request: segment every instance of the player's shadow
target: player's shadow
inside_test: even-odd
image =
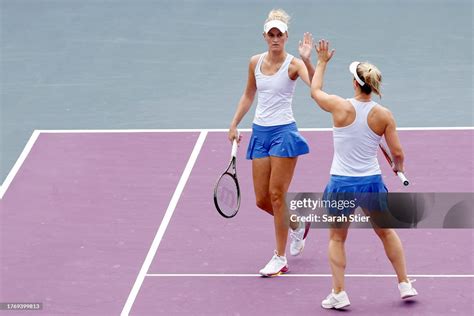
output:
[[[400,302],[400,307],[408,308],[412,308],[418,305],[420,303],[417,300],[413,299],[405,299]]]
[[[351,312],[351,311],[350,307],[344,307],[346,308],[338,309],[333,309],[329,310],[332,312],[342,313],[346,313]]]

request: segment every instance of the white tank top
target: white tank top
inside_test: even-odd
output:
[[[367,176],[381,174],[380,168],[377,158],[377,152],[381,137],[371,130],[367,122],[368,114],[377,103],[372,101],[368,102],[361,102],[354,99],[347,99],[355,109],[356,115],[354,122],[347,126],[343,127],[333,127],[333,133],[334,153],[333,160],[330,172],[331,175],[352,176]]]
[[[270,76],[263,74],[260,69],[263,60],[267,53],[263,53],[260,57],[255,69],[255,74],[258,97],[258,101],[253,122],[258,125],[265,126],[271,126],[288,124],[294,122],[292,107],[292,100],[294,93],[296,84],[296,80],[290,80],[288,73],[288,68],[294,56],[288,54],[284,62],[276,73]]]

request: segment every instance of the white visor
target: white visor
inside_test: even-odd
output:
[[[265,23],[264,28],[264,32],[267,33],[273,28],[277,28],[280,32],[285,33],[288,29],[288,25],[283,22],[279,20],[272,20]]]
[[[360,78],[357,74],[357,68],[360,63],[361,62],[355,61],[351,63],[349,67],[350,72],[352,73],[355,79],[359,84],[360,86],[364,86],[365,84]]]

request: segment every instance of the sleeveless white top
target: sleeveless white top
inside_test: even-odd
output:
[[[367,176],[381,174],[381,170],[377,158],[377,152],[381,137],[371,130],[367,122],[368,114],[377,103],[372,101],[368,102],[361,102],[354,99],[347,99],[355,109],[356,115],[354,122],[347,126],[343,127],[333,127],[333,133],[334,153],[333,160],[330,172],[331,175],[352,176]]]
[[[294,93],[296,84],[296,80],[290,80],[288,73],[288,68],[294,56],[288,54],[284,62],[276,73],[270,76],[266,75],[261,72],[261,65],[263,60],[267,53],[263,53],[259,59],[255,69],[255,74],[258,97],[258,102],[253,123],[263,126],[271,126],[288,124],[294,122],[292,107],[292,100]]]

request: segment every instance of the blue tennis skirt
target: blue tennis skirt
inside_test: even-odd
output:
[[[388,202],[387,198],[388,191],[380,175],[363,176],[359,177],[347,176],[331,175],[329,182],[326,187],[322,198],[325,200],[338,201],[333,205],[343,205],[348,207],[340,208],[332,208],[328,209],[329,213],[334,215],[343,214],[352,214],[358,206],[369,212],[377,211],[382,212],[388,211]]]
[[[247,159],[262,158],[271,156],[276,157],[297,157],[297,156],[309,153],[309,147],[307,142],[299,133],[295,122],[289,124],[273,126],[261,126],[254,123],[252,127],[252,134],[250,139],[246,157]]]

